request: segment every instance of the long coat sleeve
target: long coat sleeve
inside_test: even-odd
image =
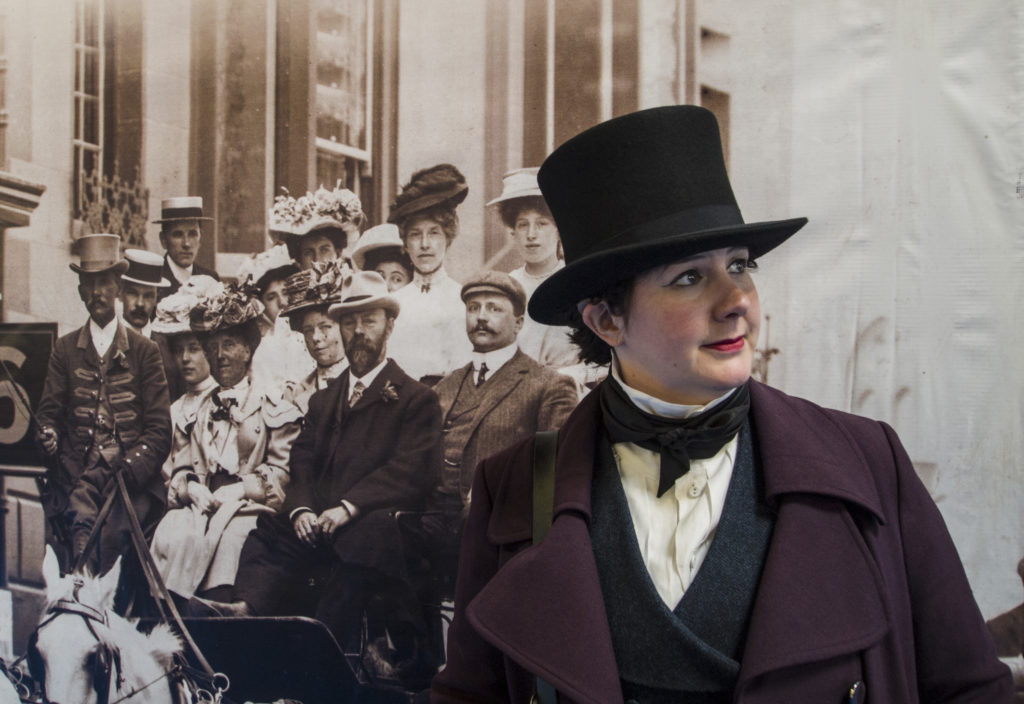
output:
[[[873,704],[1012,702],[1012,685],[1007,667],[999,663],[949,533],[892,429],[882,423],[826,409],[753,382],[751,418],[768,503],[778,514],[749,624],[734,701],[740,703],[843,701],[852,683],[861,682]],[[455,616],[449,632],[447,667],[433,681],[432,701],[528,702],[537,673],[553,684],[569,702],[622,702],[622,697],[589,534],[590,490],[600,420],[596,395],[591,394],[581,404],[560,431],[556,476],[554,522],[543,543],[531,547],[530,473],[532,444],[529,440],[483,462],[477,474],[461,557]]]

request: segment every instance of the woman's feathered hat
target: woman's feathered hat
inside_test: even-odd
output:
[[[419,212],[436,207],[453,210],[468,196],[468,187],[465,178],[457,168],[450,164],[441,164],[415,172],[390,206],[388,222],[399,224],[408,217]]]
[[[539,185],[558,227],[567,265],[544,281],[529,300],[529,314],[540,323],[566,325],[579,302],[655,266],[706,251],[726,247],[746,247],[755,258],[775,248],[806,224],[806,218],[745,223],[729,182],[716,118],[709,110],[695,106],[668,106],[636,112],[596,125],[561,145],[543,162],[538,174]]]
[[[296,198],[287,193],[277,196],[269,214],[269,228],[272,234],[285,243],[294,258],[297,254],[292,251],[297,240],[315,231],[322,231],[330,237],[339,251],[347,245],[347,231],[358,229],[365,219],[360,199],[353,191],[341,187],[340,180],[332,191],[321,186],[314,192]]]
[[[263,306],[250,289],[229,282],[219,290],[213,290],[210,295],[204,296],[192,309],[189,314],[191,331],[201,335],[208,335],[248,324],[255,326],[257,320],[263,312]]]
[[[287,247],[283,244],[277,244],[264,251],[243,260],[237,272],[236,279],[243,284],[254,287],[258,295],[265,293],[267,285],[276,280],[285,280],[290,276],[299,271],[299,267],[289,254]]]

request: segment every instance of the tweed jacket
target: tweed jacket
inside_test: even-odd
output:
[[[114,426],[123,451],[121,457],[129,471],[136,487],[147,491],[163,503],[164,495],[161,466],[169,451],[171,432],[168,392],[161,356],[156,344],[119,322],[109,354],[111,362],[106,370],[92,343],[88,324],[58,339],[51,354],[44,388],[38,410],[40,424],[54,427],[58,434],[60,464],[65,475],[55,478],[57,484],[72,489],[86,469],[86,459],[92,448],[101,399],[106,399],[112,409]]]
[[[347,500],[363,513],[379,509],[416,507],[436,481],[439,469],[440,408],[434,392],[405,374],[395,362],[390,359],[353,407],[348,408],[349,369],[330,382],[326,388],[313,394],[302,430],[291,451],[291,483],[282,512],[287,517],[297,508],[309,508],[318,514]]]
[[[784,702],[844,702],[857,681],[871,704],[913,704],[917,702],[1010,703],[1013,696],[1009,671],[1000,664],[946,527],[894,432],[886,424],[819,407],[765,386],[752,383],[751,422],[768,504],[778,513],[749,624],[733,701],[744,704]],[[541,545],[531,546],[531,440],[525,441],[480,464],[462,549],[446,668],[433,680],[432,702],[527,702],[538,673],[557,688],[566,702],[622,702],[622,695],[589,532],[591,486],[600,421],[597,394],[590,394],[560,429],[553,526]]]
[[[473,412],[468,443],[461,453],[461,466],[450,468],[459,473],[457,481],[461,496],[465,499],[470,492],[474,471],[479,461],[536,432],[559,427],[578,402],[574,382],[568,377],[552,371],[517,349],[513,357],[490,377],[481,388],[481,400]],[[434,387],[442,408],[442,427],[445,433],[451,424],[451,412],[464,383],[473,384],[473,364],[468,364],[445,377]],[[447,465],[443,471],[450,471]]]

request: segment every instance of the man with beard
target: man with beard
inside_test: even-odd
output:
[[[83,236],[78,243],[81,263],[69,265],[79,276],[78,292],[89,313],[89,321],[82,327],[60,338],[53,349],[38,413],[41,428],[38,438],[44,452],[56,458],[56,465],[48,474],[43,504],[52,533],[46,536],[67,569],[83,550],[105,498],[111,492],[114,473],[122,473],[131,495],[133,506],[145,530],[153,526],[162,513],[165,493],[159,470],[169,450],[171,431],[168,394],[163,366],[157,345],[118,321],[114,308],[122,286],[121,277],[130,265],[119,256],[119,237],[110,233]],[[108,518],[89,563],[95,571],[108,569],[120,555],[130,552],[128,516],[117,502]]]
[[[461,297],[465,304],[465,329],[474,349],[472,362],[449,374],[434,387],[442,406],[443,458],[442,478],[434,494],[434,506],[444,518],[440,521],[429,515],[424,521],[430,563],[445,576],[454,577],[464,511],[468,508],[473,478],[477,462],[540,430],[558,428],[576,405],[577,396],[572,379],[549,369],[522,352],[517,345],[517,336],[523,325],[527,296],[520,283],[504,272],[484,271],[462,285]]]
[[[406,579],[406,564],[393,511],[421,508],[426,494],[436,483],[439,465],[440,409],[435,393],[406,375],[386,354],[386,345],[400,308],[377,272],[358,272],[345,282],[340,302],[330,306],[329,314],[339,320],[348,369],[311,397],[302,433],[291,448],[291,481],[281,513],[261,519],[243,548],[232,604],[201,601],[196,605],[226,616],[312,614],[329,626],[346,652],[358,651],[364,612],[370,632],[371,661],[378,663],[377,675],[425,676],[431,668],[415,658],[426,628],[418,602]],[[296,587],[312,579],[318,583],[313,593],[296,595]]]

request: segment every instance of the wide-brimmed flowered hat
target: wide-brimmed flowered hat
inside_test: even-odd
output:
[[[224,331],[249,324],[255,326],[264,309],[262,304],[250,290],[233,283],[228,283],[218,292],[202,298],[190,312],[190,326],[192,331],[202,336]]]
[[[651,268],[708,250],[746,246],[754,259],[775,248],[806,224],[806,218],[745,223],[729,182],[716,118],[709,110],[695,106],[669,106],[627,114],[592,127],[561,145],[544,161],[538,173],[538,183],[559,230],[567,264],[540,284],[529,301],[529,313],[536,321],[554,325],[566,325],[580,301]]]
[[[168,337],[193,332],[190,322],[191,311],[207,298],[215,298],[224,294],[224,284],[206,275],[192,275],[186,283],[182,284],[178,291],[163,298],[157,304],[151,331]]]
[[[339,252],[347,246],[348,231],[359,229],[365,218],[359,197],[351,190],[341,187],[340,183],[331,191],[322,186],[315,192],[296,198],[286,193],[278,196],[269,212],[269,227],[271,234],[286,244],[293,257],[297,256],[295,249],[300,239],[314,232],[325,234],[330,238]]]
[[[390,206],[388,222],[398,224],[407,218],[417,213],[434,208],[441,208],[452,210],[464,200],[468,194],[468,186],[465,178],[457,168],[450,164],[441,164],[415,172],[408,183],[403,186],[401,191]]]
[[[78,241],[76,245],[80,263],[69,263],[70,268],[78,274],[96,274],[108,271],[112,271],[121,276],[129,267],[129,263],[121,257],[120,248],[121,239],[119,235],[107,233],[84,234]]]
[[[342,300],[342,291],[345,280],[351,276],[352,272],[349,266],[337,260],[325,262],[316,262],[308,269],[297,272],[288,278],[285,285],[285,291],[288,303],[286,307],[280,313],[288,318],[294,330],[299,323],[299,314],[320,307],[325,313],[329,306]]]

